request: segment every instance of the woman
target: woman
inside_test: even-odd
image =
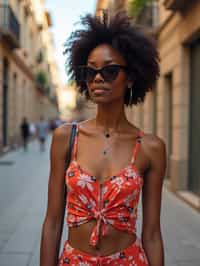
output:
[[[68,151],[68,142],[71,129],[71,125],[65,125],[58,128],[54,134],[51,149],[51,169],[49,182],[48,207],[43,229],[41,247],[41,266],[70,265],[111,265],[164,266],[164,255],[160,224],[161,194],[166,165],[165,145],[160,138],[143,132],[128,121],[125,114],[124,107],[143,102],[146,94],[154,85],[159,75],[158,54],[153,41],[146,37],[139,28],[131,25],[127,16],[122,12],[112,18],[104,17],[104,20],[87,15],[82,21],[83,25],[87,27],[73,33],[66,45],[66,51],[69,55],[69,72],[75,81],[81,93],[83,93],[97,105],[97,113],[95,118],[78,123],[71,163],[65,173],[66,155]],[[58,264],[58,258],[64,207],[64,185],[65,181],[67,186],[67,221],[69,228],[69,234]],[[137,207],[141,190],[142,190],[143,220],[141,242],[136,235]]]

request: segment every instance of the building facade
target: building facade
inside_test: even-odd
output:
[[[29,121],[36,122],[42,114],[47,119],[57,116],[58,112],[56,91],[60,84],[57,65],[54,56],[52,33],[48,30],[51,25],[51,18],[49,13],[45,10],[44,1],[40,0],[1,0],[0,3],[0,96],[0,152],[15,144],[19,143],[20,137],[20,124],[24,116],[27,117]]]
[[[144,104],[136,106],[127,112],[129,119],[134,121],[135,124],[140,127],[146,132],[155,134],[162,138],[166,143],[167,155],[167,161],[166,182],[171,190],[198,209],[200,210],[200,170],[198,160],[200,157],[200,125],[199,121],[200,107],[200,24],[199,16],[200,12],[200,1],[159,0],[146,3],[135,19],[137,23],[142,24],[148,28],[151,34],[155,34],[160,54],[160,60],[161,74],[155,90],[147,94]],[[115,4],[119,1],[109,1],[108,8],[112,5],[113,11],[117,10]],[[127,9],[128,5],[125,3],[123,8]]]
[[[159,15],[160,21],[157,33],[161,62],[161,75],[158,84],[158,94],[157,111],[158,115],[157,128],[157,133],[165,139],[167,145],[168,155],[168,175],[170,188],[178,193],[187,200],[200,209],[199,203],[200,191],[200,171],[198,163],[198,159],[200,155],[200,129],[199,125],[200,101],[200,77],[199,73],[200,69],[200,22],[199,18],[200,10],[200,1],[173,1],[166,0],[164,1],[159,1]]]

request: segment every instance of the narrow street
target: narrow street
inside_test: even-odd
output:
[[[39,266],[39,251],[41,227],[46,206],[47,194],[47,186],[49,167],[49,148],[51,137],[48,137],[48,144],[44,153],[39,152],[39,147],[37,142],[32,142],[29,146],[28,152],[25,152],[21,149],[17,151],[11,152],[0,158],[0,252],[0,266]],[[178,199],[172,194],[164,189],[163,197],[162,216],[162,224],[163,236],[165,244],[165,252],[166,262],[165,266],[200,266],[200,214]]]

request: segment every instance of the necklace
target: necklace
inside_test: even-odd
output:
[[[118,133],[118,129],[119,125],[116,129],[106,129],[104,128],[103,133],[101,128],[101,134],[103,134],[104,138],[104,147],[102,148],[101,155],[105,156],[108,155],[109,155],[109,151],[111,150],[113,142],[114,143],[116,139],[116,138],[112,137],[117,134],[118,135],[120,135],[119,131]],[[96,126],[98,129],[97,125]]]
[[[105,142],[105,147],[103,149],[102,153],[104,156],[108,154],[108,153],[111,148],[112,143],[113,145],[114,140],[110,141],[109,141],[111,137],[111,134],[107,131],[104,132]]]

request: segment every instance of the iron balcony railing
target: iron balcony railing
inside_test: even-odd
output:
[[[0,7],[0,29],[4,35],[10,35],[8,36],[15,39],[13,40],[19,44],[20,38],[20,25],[10,6],[7,4],[1,4]]]

